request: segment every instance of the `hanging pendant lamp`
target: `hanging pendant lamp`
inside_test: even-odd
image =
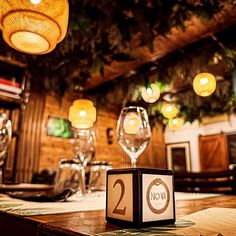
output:
[[[66,34],[69,14],[69,6],[67,0],[57,0],[53,1],[47,0],[0,0],[0,27],[2,31],[3,37],[7,44],[13,48],[19,51],[30,54],[45,54],[50,52],[55,48],[57,44],[63,40]]]
[[[178,111],[176,105],[173,103],[164,103],[162,106],[161,111],[164,117],[165,117],[169,119],[173,118],[177,115]]]
[[[194,90],[197,95],[205,97],[210,95],[215,91],[216,87],[216,81],[215,76],[209,73],[200,73],[194,78],[193,85]]]
[[[148,103],[153,103],[157,101],[159,99],[160,95],[160,90],[158,86],[154,83],[152,83],[148,88],[144,87],[142,87],[141,94],[144,101]]]
[[[84,129],[91,128],[96,120],[96,109],[94,106],[92,101],[87,99],[78,99],[74,101],[72,106],[69,109],[69,120],[71,123],[73,127],[78,128]]]
[[[169,119],[168,124],[171,130],[175,131],[179,130],[183,127],[184,121],[185,120],[181,117],[175,117],[177,118]]]

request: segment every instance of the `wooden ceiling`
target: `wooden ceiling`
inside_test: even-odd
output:
[[[140,47],[135,49],[133,53],[137,56],[137,60],[126,62],[118,62],[116,61],[112,62],[110,66],[106,66],[104,72],[104,78],[98,73],[93,75],[93,76],[87,83],[85,90],[97,87],[97,86],[109,81],[113,80],[119,77],[124,77],[128,78],[136,73],[136,70],[140,67],[148,63],[152,62],[156,62],[160,59],[172,53],[177,50],[181,50],[184,46],[190,45],[198,41],[211,36],[212,41],[216,41],[219,45],[220,43],[215,35],[217,33],[222,32],[229,27],[236,25],[236,7],[228,6],[221,13],[216,15],[212,21],[204,22],[199,19],[195,17],[190,20],[186,22],[186,30],[184,31],[174,28],[170,31],[172,32],[166,36],[156,36],[153,43],[154,47],[153,53],[146,47]],[[133,39],[135,45],[135,39]]]
[[[212,42],[214,41],[220,45],[221,41],[218,41],[218,34],[228,28],[236,25],[236,4],[234,0],[227,0],[222,12],[218,13],[211,21],[203,21],[198,18],[194,17],[185,22],[185,31],[173,27],[168,35],[164,36],[160,35],[155,35],[153,43],[153,51],[151,52],[147,46],[143,47],[135,46],[140,44],[140,39],[139,35],[135,35],[131,40],[131,44],[133,49],[132,54],[137,59],[130,61],[125,61],[121,62],[113,60],[110,64],[105,66],[103,76],[98,72],[92,74],[90,78],[86,80],[86,84],[81,89],[88,90],[102,86],[107,82],[112,81],[115,79],[124,78],[128,79],[136,74],[144,66],[152,63],[156,65],[159,61],[159,60],[170,56],[177,50],[181,51],[185,50],[186,46],[195,45],[195,43],[207,38],[211,38]],[[51,84],[52,89],[57,84],[65,79],[66,75],[62,73],[59,77],[57,72],[51,70],[61,65],[66,64],[70,66],[70,58],[62,58],[58,61],[57,55],[61,56],[58,50],[71,44],[67,37],[51,54],[43,56],[39,56],[25,55],[14,50],[7,46],[5,42],[0,37],[0,60],[11,62],[22,67],[31,67],[31,71],[35,72],[30,76],[34,79],[38,74],[40,79],[43,78],[42,71],[52,82],[52,76],[56,76],[58,80]],[[75,69],[70,77],[71,78],[80,78],[81,73],[80,60],[77,60],[74,66]],[[77,6],[78,4],[76,0],[70,0]],[[76,53],[72,55],[74,59],[79,56]],[[45,67],[38,66],[44,61]],[[185,51],[183,52],[187,54],[189,52]],[[37,86],[39,81],[37,77]],[[74,39],[75,42],[78,39]]]

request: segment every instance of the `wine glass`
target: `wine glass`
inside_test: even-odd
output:
[[[2,184],[3,180],[3,170],[8,154],[8,152],[10,145],[12,133],[11,121],[8,118],[6,114],[2,112],[1,114],[0,112],[0,184]]]
[[[86,167],[88,163],[89,162],[93,159],[95,151],[95,145],[94,147],[95,139],[95,133],[93,129],[92,128],[90,129],[77,129],[75,133],[75,137],[73,147],[74,155],[75,159],[79,160],[83,167],[84,168],[83,173],[82,193],[85,193],[86,185],[85,181],[85,177]]]
[[[146,111],[143,107],[135,106],[131,106],[123,108],[120,114],[117,124],[117,133],[118,141],[122,148],[129,156],[131,160],[131,167],[136,167],[137,158],[147,147],[151,137],[151,131],[149,123],[148,116]]]

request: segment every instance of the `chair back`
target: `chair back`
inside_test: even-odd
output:
[[[188,192],[222,193],[225,193],[236,194],[236,168],[231,169],[219,171],[199,172],[176,172],[174,173],[174,177],[175,191]]]

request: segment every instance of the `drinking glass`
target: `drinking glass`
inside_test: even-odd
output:
[[[82,165],[84,169],[83,174],[83,187],[82,189],[86,190],[85,175],[87,163],[91,161],[93,159],[95,151],[95,145],[94,147],[95,139],[95,133],[93,129],[77,129],[75,133],[75,137],[73,146],[74,156],[75,159],[79,160]]]
[[[12,133],[11,121],[8,118],[6,114],[2,112],[1,114],[0,112],[0,184],[2,184],[3,180],[3,170],[8,154],[8,152],[10,145]]]
[[[131,106],[123,108],[120,114],[117,124],[117,133],[118,141],[122,148],[129,156],[131,160],[131,167],[136,167],[137,158],[147,147],[151,137],[151,131],[149,123],[148,116],[146,111],[143,107],[135,106]]]

